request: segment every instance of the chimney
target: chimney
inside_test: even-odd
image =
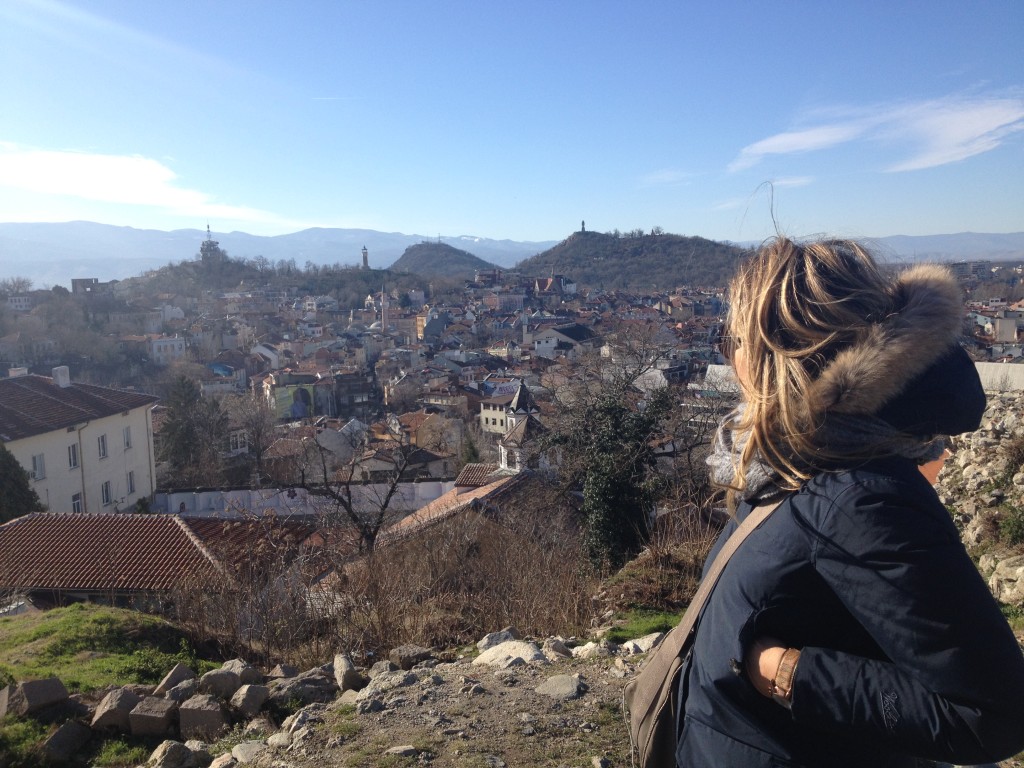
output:
[[[69,367],[67,366],[60,366],[52,368],[52,377],[55,384],[62,388],[67,388],[71,386]]]

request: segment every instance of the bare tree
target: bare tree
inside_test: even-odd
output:
[[[298,470],[297,484],[315,498],[324,501],[324,515],[328,523],[353,526],[358,535],[360,552],[373,552],[381,530],[407,510],[400,508],[402,481],[410,480],[411,458],[417,449],[399,436],[394,440],[369,443],[364,434],[353,431],[346,434],[337,434],[333,443],[321,435],[304,441],[304,458]]]
[[[226,403],[232,426],[244,430],[247,442],[248,454],[251,459],[252,478],[255,487],[260,487],[263,477],[264,456],[275,438],[276,418],[274,410],[266,398],[258,392],[251,392],[244,395],[229,398]]]

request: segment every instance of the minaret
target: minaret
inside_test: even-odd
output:
[[[362,267],[364,270],[369,269],[368,262],[368,251],[365,245],[364,245],[361,252],[362,254]]]

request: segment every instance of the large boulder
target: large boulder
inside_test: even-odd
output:
[[[45,679],[25,681],[7,686],[0,690],[0,720],[8,714],[23,716],[35,713],[53,704],[67,701],[69,697],[66,689],[62,682],[55,677]]]
[[[173,726],[176,720],[178,705],[175,701],[153,696],[146,696],[129,712],[129,722],[132,735],[139,736],[166,736]]]
[[[193,752],[184,744],[178,741],[166,740],[159,745],[150,756],[144,768],[196,768],[197,763]]]
[[[228,727],[228,720],[222,704],[216,697],[206,694],[199,694],[187,700],[181,704],[178,712],[179,722],[179,729],[182,739],[209,739],[217,736]]]
[[[81,750],[91,738],[92,732],[89,727],[75,720],[69,720],[63,724],[44,741],[42,748],[44,754],[51,763],[66,763],[79,754]]]
[[[285,705],[295,702],[302,706],[314,703],[321,703],[331,701],[338,692],[338,688],[332,676],[328,675],[323,668],[317,667],[290,678],[284,678],[274,681],[271,686],[270,701],[277,705]]]
[[[1024,555],[1018,555],[998,562],[989,580],[990,589],[998,600],[1004,603],[1019,605],[1024,604]]]
[[[240,686],[231,699],[230,704],[246,718],[253,718],[260,710],[269,697],[270,691],[267,686],[254,684]]]
[[[522,640],[522,635],[515,627],[509,626],[497,632],[493,632],[486,635],[477,643],[478,650],[483,651],[509,641],[518,640]]]
[[[242,685],[253,684],[262,684],[264,681],[264,676],[260,670],[241,659],[236,658],[228,661],[223,664],[221,668],[235,673],[238,675]]]
[[[513,640],[501,643],[486,650],[473,660],[473,665],[487,665],[502,668],[532,662],[547,663],[547,659],[538,647],[531,642]]]
[[[108,693],[101,701],[97,707],[91,722],[91,728],[95,730],[114,730],[124,733],[130,733],[130,713],[142,698],[126,688],[118,688]]]
[[[197,678],[196,673],[186,665],[182,663],[178,663],[168,672],[154,691],[154,695],[160,696],[183,681]]]
[[[214,696],[222,700],[229,700],[242,684],[240,677],[236,672],[223,668],[208,671],[200,679],[199,689],[200,693]]]
[[[423,661],[433,658],[433,654],[431,650],[420,646],[406,644],[392,649],[389,655],[389,660],[402,670],[410,670],[417,664]]]
[[[352,690],[359,690],[366,686],[367,680],[358,670],[356,666],[347,655],[341,654],[337,654],[334,659],[333,666],[335,680],[341,692]]]

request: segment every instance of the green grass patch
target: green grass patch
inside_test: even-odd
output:
[[[90,761],[90,765],[100,768],[127,768],[145,763],[154,748],[148,744],[123,737],[105,740]]]
[[[667,632],[678,624],[681,619],[681,614],[670,612],[661,612],[645,610],[636,610],[626,613],[624,623],[618,624],[609,631],[606,637],[611,642],[620,643],[657,632]]]
[[[39,747],[49,731],[47,727],[32,720],[24,720],[8,717],[0,722],[0,762],[8,768],[35,768],[43,764],[43,758]]]
[[[70,691],[92,691],[111,684],[156,683],[178,662],[183,662],[200,674],[218,665],[198,659],[184,633],[162,618],[133,611],[86,604],[75,604],[64,608],[0,619],[0,679],[26,680],[58,676]]]

